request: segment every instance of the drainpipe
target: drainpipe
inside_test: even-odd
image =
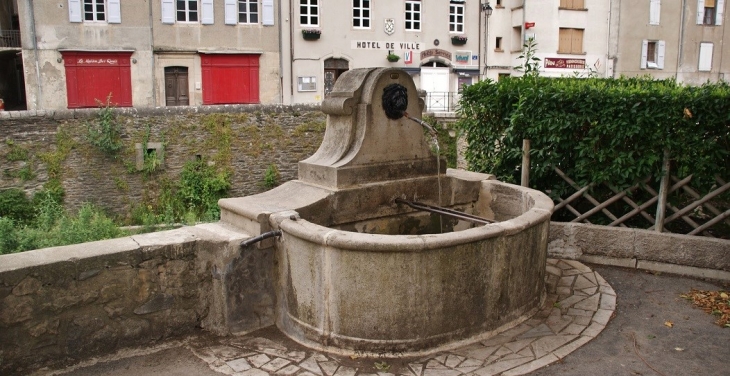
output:
[[[148,1],[148,5],[150,38],[151,66],[152,70],[152,96],[153,102],[152,107],[157,107],[156,94],[158,85],[156,79],[156,69],[154,49],[154,23],[153,16],[152,1]]]
[[[278,42],[280,55],[279,59],[280,85],[280,103],[284,105],[284,86],[283,55],[283,37],[282,19],[283,21],[282,12],[282,6],[284,2],[278,2],[278,11],[279,15],[278,20]]]
[[[31,36],[32,44],[32,48],[34,53],[35,67],[36,78],[37,92],[35,96],[35,100],[34,109],[38,110],[42,101],[42,91],[40,71],[40,63],[38,53],[38,47],[36,33],[34,13],[34,9],[32,0],[26,0],[26,6],[29,11],[30,25]]]
[[[675,74],[675,80],[678,80],[678,76],[680,68],[682,61],[684,47],[683,43],[684,39],[685,19],[686,9],[686,0],[682,0],[681,8],[680,24],[678,45],[679,49],[677,57],[677,64]]]
[[[721,38],[720,41],[720,52],[721,50],[720,57],[718,73],[718,81],[722,78],[726,81],[727,81],[728,77],[720,77],[725,74],[722,72],[723,66],[723,58],[725,54],[721,52],[724,51],[724,44],[725,38]],[[723,22],[722,25],[722,31],[721,35],[725,35],[725,29],[727,25],[728,22]]]
[[[289,104],[293,104],[294,80],[293,70],[294,54],[295,54],[294,47],[294,28],[293,26],[294,22],[293,18],[292,5],[291,1],[288,1],[289,7],[289,47],[290,51],[289,66],[289,88],[290,92],[289,97]]]

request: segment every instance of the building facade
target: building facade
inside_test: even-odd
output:
[[[280,103],[278,18],[274,0],[180,0],[153,0],[144,2],[121,0],[49,0],[45,1],[17,0],[22,36],[22,56],[28,109],[50,109],[95,107],[108,101],[112,105],[126,107],[144,107],[186,105],[257,103]]]
[[[397,1],[369,0],[282,0],[283,18],[282,44],[289,47],[282,50],[283,63],[284,103],[308,103],[321,101],[331,90],[338,76],[350,69],[365,67],[394,67],[403,68],[412,75],[417,86],[429,93],[427,106],[434,111],[447,110],[456,98],[450,95],[458,92],[460,86],[477,82],[480,74],[480,55],[484,35],[481,23],[481,3],[476,0],[447,1],[411,0]]]
[[[613,0],[611,6],[611,32],[609,36],[610,45],[609,56],[616,61],[614,76],[622,75],[633,76],[649,75],[658,78],[674,78],[679,82],[696,85],[709,81],[728,80],[730,72],[730,54],[723,42],[730,41],[730,29],[726,28],[725,11],[725,0],[647,0],[637,1]]]
[[[399,67],[411,73],[418,88],[427,91],[427,105],[430,112],[453,112],[461,88],[482,79],[522,74],[514,68],[525,61],[519,58],[528,39],[534,40],[542,76],[585,76],[608,77],[649,75],[658,78],[674,78],[689,85],[728,79],[730,63],[723,41],[729,41],[724,0],[285,0],[43,0],[0,0],[0,98],[36,109],[95,107],[109,100],[113,105],[141,107],[217,104],[263,103],[318,103],[331,91],[337,78],[346,70],[364,67]]]

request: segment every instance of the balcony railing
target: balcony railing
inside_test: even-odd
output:
[[[454,112],[459,100],[460,94],[456,92],[427,92],[425,101],[426,107],[426,111],[431,112]]]
[[[19,30],[0,30],[0,47],[13,48],[17,48],[21,47],[21,43],[20,32]]]

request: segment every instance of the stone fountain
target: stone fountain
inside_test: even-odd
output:
[[[526,320],[536,312],[545,298],[544,283],[549,222],[553,203],[547,196],[537,191],[497,181],[490,175],[447,169],[432,151],[422,126],[406,117],[386,117],[382,93],[388,85],[399,84],[407,91],[406,113],[421,114],[424,106],[411,77],[403,70],[388,68],[352,69],[341,76],[322,105],[328,121],[323,143],[315,154],[299,163],[299,178],[259,195],[220,200],[222,221],[259,237],[244,247],[257,247],[262,252],[274,252],[277,270],[276,293],[276,325],[288,337],[311,348],[343,354],[407,355],[441,350],[493,335]]]

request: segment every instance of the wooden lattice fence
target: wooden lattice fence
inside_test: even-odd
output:
[[[599,224],[609,226],[644,228],[660,232],[668,232],[724,238],[730,238],[730,203],[722,195],[730,190],[730,184],[720,176],[715,177],[715,184],[710,192],[703,195],[691,186],[692,175],[682,178],[672,175],[669,162],[669,154],[664,153],[664,175],[658,185],[658,190],[651,186],[656,184],[654,179],[648,178],[624,190],[619,190],[607,184],[581,186],[568,176],[559,167],[553,167],[554,172],[575,191],[562,195],[567,197],[553,197],[555,204],[553,212],[553,220]],[[525,140],[523,147],[522,186],[529,186],[529,140]]]

